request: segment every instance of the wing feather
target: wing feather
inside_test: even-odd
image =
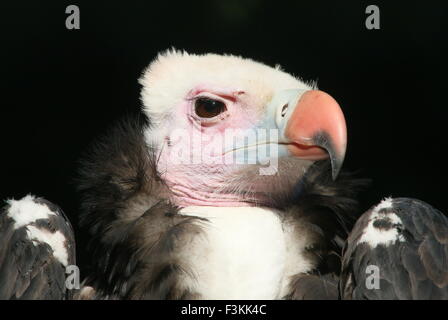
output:
[[[75,263],[75,248],[73,231],[71,226],[61,209],[44,199],[29,195],[19,200],[9,200],[0,213],[0,299],[69,299],[72,294],[65,286],[65,266]]]
[[[440,211],[421,201],[408,198],[399,198],[385,200],[362,215],[351,232],[344,250],[340,288],[341,297],[345,299],[448,299],[448,220]],[[379,288],[373,288],[367,285],[370,275],[367,271],[368,266],[377,266],[379,271]]]

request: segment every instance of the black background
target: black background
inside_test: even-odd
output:
[[[342,105],[347,121],[350,139],[344,167],[352,170],[361,169],[361,175],[373,179],[372,185],[362,198],[364,210],[386,196],[403,196],[419,198],[446,212],[448,208],[446,181],[447,75],[448,6],[445,1],[343,1],[264,1],[211,1],[141,1],[137,2],[87,1],[24,1],[14,4],[0,3],[1,118],[0,135],[1,143],[0,199],[19,198],[29,193],[44,197],[62,207],[76,227],[79,199],[72,181],[76,173],[78,159],[90,142],[126,113],[138,112],[140,107],[138,77],[157,52],[173,47],[196,53],[213,52],[243,55],[272,65],[278,63],[286,70],[307,80],[317,80],[319,88],[331,94]],[[70,4],[79,5],[81,13],[81,30],[65,29],[65,7]],[[381,30],[367,30],[365,26],[366,8],[370,4],[379,5],[381,15]]]

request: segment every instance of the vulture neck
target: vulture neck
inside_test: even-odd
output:
[[[224,207],[244,207],[264,205],[264,201],[260,201],[263,199],[250,198],[244,199],[241,195],[237,194],[216,193],[195,189],[188,188],[181,185],[171,185],[170,188],[173,194],[172,198],[172,202],[179,207],[201,206]]]
[[[165,170],[159,170],[159,173],[171,192],[171,199],[172,203],[179,207],[199,206],[224,207],[272,207],[272,197],[266,192],[265,181],[254,182],[253,179],[248,179],[244,176],[229,173],[228,168],[215,168],[212,166],[201,166],[194,167],[178,167],[172,166]]]

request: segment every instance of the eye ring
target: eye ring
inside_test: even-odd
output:
[[[202,119],[209,119],[214,118],[223,113],[227,111],[226,104],[219,100],[214,99],[207,97],[198,97],[194,102],[194,111],[196,116]]]

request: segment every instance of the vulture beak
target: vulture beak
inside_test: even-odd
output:
[[[270,120],[275,119],[274,127],[279,128],[279,143],[286,145],[288,153],[293,156],[303,159],[312,160],[317,160],[324,159],[329,157],[332,165],[332,176],[335,180],[342,166],[346,150],[347,138],[347,132],[345,120],[343,113],[337,102],[328,94],[322,91],[316,90],[284,90],[275,95],[268,106],[268,112]]]

